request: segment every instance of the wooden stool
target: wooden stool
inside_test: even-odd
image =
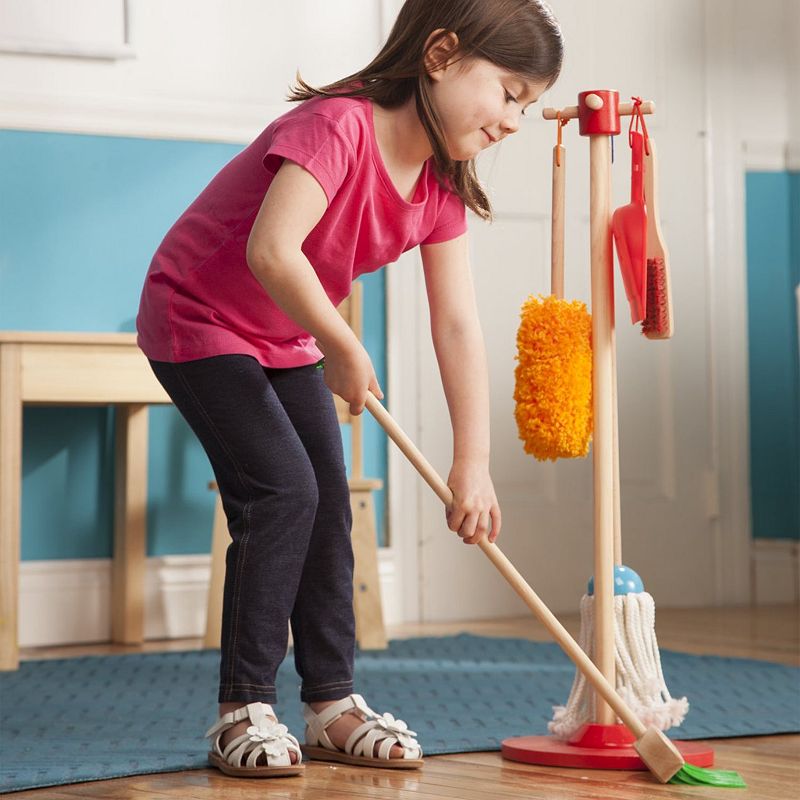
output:
[[[361,649],[385,649],[387,645],[382,608],[378,563],[376,518],[373,500],[373,491],[382,488],[382,481],[375,479],[352,478],[349,482],[351,507],[353,519],[351,539],[354,553],[354,609],[356,628],[356,637]]]
[[[377,536],[376,518],[372,493],[383,486],[382,480],[363,477],[363,447],[362,416],[351,415],[347,404],[338,397],[334,396],[339,423],[350,425],[352,462],[349,484],[351,509],[353,518],[352,541],[354,556],[354,608],[357,640],[361,649],[385,649],[387,645],[383,616],[378,567]],[[209,591],[205,646],[216,649],[220,646],[223,591],[225,568],[225,555],[229,541],[226,517],[218,495],[214,515],[211,554],[211,579]],[[355,282],[351,295],[338,307],[339,311],[361,340],[361,317],[362,285]],[[217,483],[209,482],[209,488],[217,491]]]
[[[383,617],[378,566],[376,519],[372,491],[382,488],[382,480],[361,479],[349,481],[351,510],[353,515],[352,540],[354,555],[354,595],[353,600],[356,625],[356,637],[361,649],[385,649],[387,645]],[[211,560],[211,576],[208,598],[206,631],[203,645],[208,648],[219,648],[221,639],[221,624],[225,569],[225,556],[230,539],[221,498],[217,495],[212,533]],[[212,481],[208,488],[217,491],[217,483]]]

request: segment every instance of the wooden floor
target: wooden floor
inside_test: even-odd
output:
[[[286,800],[344,800],[348,798],[397,798],[404,800],[503,800],[512,798],[558,800],[638,800],[645,798],[698,798],[727,796],[724,790],[657,784],[647,772],[614,772],[537,767],[503,760],[498,752],[427,757],[422,771],[401,771],[308,764],[303,777],[262,780],[231,779],[212,769],[123,778],[14,793],[13,798],[73,800],[77,797],[128,799],[160,798],[247,800],[266,796]],[[760,608],[657,610],[657,629],[660,647],[688,652],[757,658],[800,666],[800,619],[797,606]],[[715,740],[716,766],[739,770],[748,782],[748,790],[736,790],[732,797],[756,800],[796,800],[800,795],[800,734]],[[465,631],[488,636],[517,636],[545,641],[546,632],[535,620],[528,617],[488,622],[406,625],[389,630],[391,638],[425,635],[444,635]],[[192,649],[201,647],[200,639],[147,643],[141,647],[94,645],[22,650],[22,658],[60,658],[79,655]],[[576,634],[580,623],[576,616],[562,618],[566,627]],[[798,686],[798,711],[800,715],[800,690]]]

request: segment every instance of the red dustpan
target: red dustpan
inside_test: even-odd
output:
[[[643,135],[637,131],[630,131],[632,154],[631,202],[615,211],[612,218],[612,231],[625,289],[631,310],[632,323],[642,322],[646,315],[646,272],[647,268],[646,249],[647,219],[645,208],[643,186]]]

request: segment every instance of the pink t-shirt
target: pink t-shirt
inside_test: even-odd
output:
[[[138,345],[153,360],[179,362],[232,353],[253,355],[263,366],[288,367],[311,364],[323,357],[312,338],[276,305],[250,271],[246,261],[246,246],[251,229],[269,184],[285,157],[302,166],[316,178],[327,195],[328,207],[301,247],[335,306],[349,295],[354,278],[392,262],[413,246],[440,242],[457,237],[466,230],[465,206],[458,195],[441,187],[434,176],[432,158],[425,163],[410,203],[402,198],[390,179],[376,143],[371,101],[361,97],[314,98],[303,102],[271,123],[252,143],[223,168],[171,228],[155,253],[144,283],[137,321]]]

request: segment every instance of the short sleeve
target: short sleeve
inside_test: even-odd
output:
[[[466,210],[464,202],[456,193],[448,191],[445,196],[445,200],[439,212],[432,231],[420,244],[424,245],[438,243],[455,238],[467,231]]]
[[[355,161],[354,147],[337,121],[321,114],[309,113],[284,119],[275,130],[263,159],[263,165],[268,172],[277,173],[284,157],[303,167],[315,177],[322,187],[330,203],[352,169]]]

